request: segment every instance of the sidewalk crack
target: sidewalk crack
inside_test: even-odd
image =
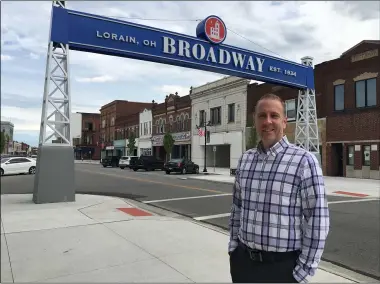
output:
[[[10,267],[12,279],[13,284],[15,282],[14,280],[14,276],[13,271],[12,264],[10,256],[9,248],[6,235],[8,235],[5,232],[2,220],[1,218],[1,224],[4,234],[5,243],[7,248],[7,253]],[[1,282],[1,278],[0,280]]]

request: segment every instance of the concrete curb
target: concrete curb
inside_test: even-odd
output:
[[[334,274],[341,277],[357,283],[380,283],[380,281],[376,279],[367,276],[356,272],[352,270],[336,265],[326,260],[321,260],[319,268],[321,269],[332,274]]]

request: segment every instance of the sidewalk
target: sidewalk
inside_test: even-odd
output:
[[[32,195],[2,195],[1,238],[1,282],[120,282],[218,282],[231,283],[227,251],[228,237],[226,232],[191,220],[173,213],[169,213],[137,202],[117,198],[76,194],[76,202],[35,205],[32,201]],[[337,272],[331,272],[332,268],[322,262],[320,268],[310,282],[360,283],[366,278],[347,276]]]
[[[100,160],[82,160],[84,161],[80,160],[74,160],[74,163],[83,164],[96,164],[100,165]]]

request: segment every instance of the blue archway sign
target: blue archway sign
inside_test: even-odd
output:
[[[314,75],[312,67],[240,48],[222,44],[226,37],[227,30],[222,20],[216,16],[210,16],[198,24],[196,31],[197,37],[177,33],[124,21],[67,9],[59,7],[53,7],[51,35],[51,41],[69,45],[70,50],[75,50],[143,60],[213,72],[292,87],[300,89],[314,89]]]

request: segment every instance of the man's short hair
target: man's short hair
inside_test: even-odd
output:
[[[283,107],[284,114],[286,117],[286,106],[284,100],[278,96],[272,93],[268,93],[264,95],[257,101],[255,108],[255,113],[257,113],[257,107],[260,101],[267,99],[274,100],[276,100],[280,102]]]

